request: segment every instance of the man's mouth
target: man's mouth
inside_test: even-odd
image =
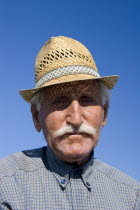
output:
[[[74,132],[70,133],[66,133],[62,136],[78,136],[76,135],[84,136],[82,135],[87,136],[88,135],[89,137],[89,134],[82,132]]]
[[[57,137],[72,136],[77,136],[75,135],[80,136],[90,136],[95,135],[96,131],[96,128],[89,126],[88,126],[84,124],[81,125],[77,128],[74,127],[70,125],[66,127],[64,127],[55,132],[55,137],[56,137],[59,138]]]

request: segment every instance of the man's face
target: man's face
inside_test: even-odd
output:
[[[96,81],[80,81],[76,82],[73,82],[56,85],[45,89],[42,96],[41,101],[41,105],[37,115],[37,124],[35,119],[34,121],[36,125],[35,125],[38,131],[42,130],[46,139],[48,144],[56,156],[60,159],[69,163],[73,163],[82,164],[88,160],[92,150],[97,145],[100,133],[101,127],[105,125],[105,109],[102,104],[101,99],[99,87],[99,83]],[[32,111],[34,119],[34,111]]]

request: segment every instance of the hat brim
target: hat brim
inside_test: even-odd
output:
[[[56,78],[45,83],[40,87],[38,88],[28,89],[24,90],[20,90],[19,92],[22,97],[26,102],[30,102],[34,95],[41,89],[45,87],[46,87],[59,84],[64,83],[75,81],[92,80],[101,80],[104,84],[104,85],[108,87],[108,89],[112,89],[115,85],[119,77],[118,75],[107,76],[103,77],[96,77],[91,75],[83,74],[75,74],[77,75],[72,75],[62,76],[58,78]]]

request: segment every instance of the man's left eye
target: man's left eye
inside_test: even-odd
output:
[[[88,96],[82,96],[81,98],[80,96],[79,103],[82,105],[92,105],[94,102],[93,98],[92,98]]]

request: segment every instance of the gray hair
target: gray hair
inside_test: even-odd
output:
[[[109,104],[111,92],[104,84],[103,82],[99,81],[100,92],[101,96],[102,103],[103,105],[108,104]]]
[[[103,105],[108,104],[109,104],[110,96],[110,90],[105,86],[103,82],[99,81],[100,92],[101,96],[102,103]],[[44,90],[45,89],[42,89],[36,93],[33,97],[30,102],[30,104],[36,105],[37,110],[39,111],[40,109],[40,102],[42,94]]]

